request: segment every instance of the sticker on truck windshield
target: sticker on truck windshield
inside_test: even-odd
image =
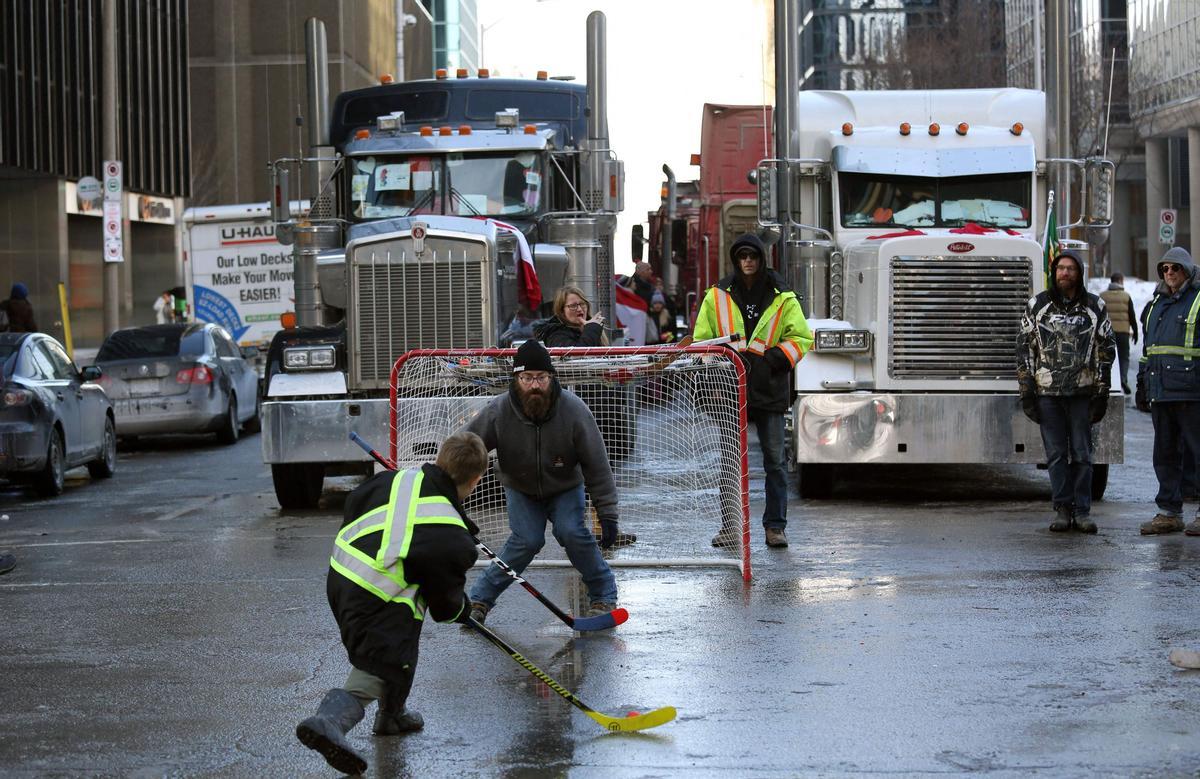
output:
[[[368,174],[354,174],[351,179],[352,189],[352,199],[355,201],[365,201],[370,178]]]
[[[376,166],[375,175],[375,191],[402,190],[408,190],[412,188],[411,164],[406,163],[398,163],[394,164],[383,164]]]

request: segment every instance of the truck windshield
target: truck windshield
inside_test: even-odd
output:
[[[420,214],[445,214],[467,216],[521,216],[535,213],[539,205],[543,172],[541,156],[533,152],[501,152],[488,154],[463,153],[351,158],[350,176],[352,212],[357,221]]]
[[[959,227],[971,221],[982,226],[1013,228],[1030,226],[1031,173],[1016,172],[975,176],[942,178],[895,176],[861,173],[840,173],[839,178],[842,227]]]

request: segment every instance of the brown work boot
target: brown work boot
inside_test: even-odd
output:
[[[711,543],[713,547],[722,548],[730,548],[739,547],[741,540],[741,533],[733,527],[723,527],[712,539]]]
[[[1167,534],[1177,532],[1184,530],[1184,523],[1181,517],[1168,515],[1159,512],[1151,521],[1144,523],[1140,525],[1140,534],[1145,535]]]
[[[765,529],[766,543],[768,547],[779,548],[788,547],[788,541],[785,532],[783,528],[769,527]]]
[[[1184,528],[1184,534],[1191,536],[1200,536],[1200,516],[1197,516],[1193,521]]]

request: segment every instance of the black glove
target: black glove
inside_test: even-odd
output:
[[[1151,405],[1148,399],[1145,382],[1142,374],[1138,374],[1134,399],[1137,410],[1147,413],[1151,412]]]
[[[1094,425],[1102,421],[1107,412],[1108,399],[1109,389],[1108,385],[1100,384],[1097,388],[1097,392],[1091,399],[1089,404],[1090,424]]]
[[[602,549],[609,549],[616,544],[618,536],[618,522],[615,520],[600,520],[601,530],[601,540],[600,544]]]
[[[472,604],[469,598],[464,593],[462,610],[455,622],[462,624],[467,624],[472,610]]]
[[[1038,402],[1038,397],[1034,394],[1021,393],[1020,402],[1024,413],[1033,423],[1041,425],[1040,412]]]
[[[776,346],[770,348],[764,353],[764,357],[773,373],[783,373],[791,370],[793,367],[780,347]]]

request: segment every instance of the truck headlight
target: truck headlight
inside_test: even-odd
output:
[[[871,332],[864,330],[817,330],[815,334],[814,349],[819,352],[842,353],[868,353],[871,349],[872,341]]]
[[[336,355],[335,348],[331,346],[322,346],[318,347],[296,347],[285,349],[283,356],[283,367],[288,370],[301,370],[331,368],[336,365]]]

